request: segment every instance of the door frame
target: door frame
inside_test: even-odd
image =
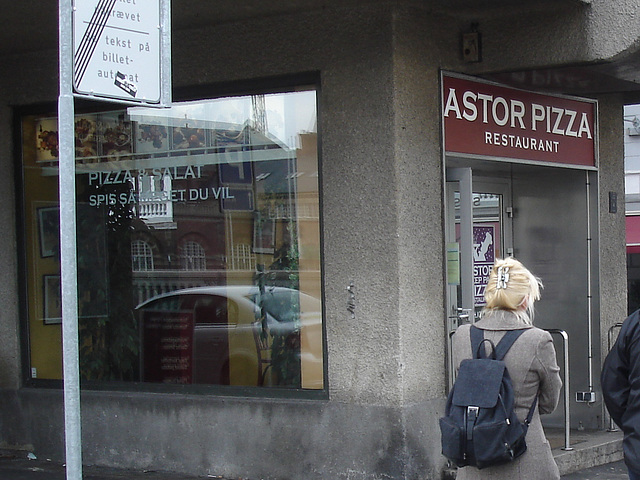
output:
[[[447,167],[446,171],[445,210],[445,234],[447,274],[446,283],[446,318],[450,372],[449,379],[452,385],[454,373],[450,339],[459,325],[476,321],[479,310],[475,308],[473,243],[474,211],[474,194],[494,194],[500,197],[498,217],[501,250],[502,256],[512,255],[514,250],[512,220],[513,216],[511,179],[502,175],[490,176],[485,172],[481,175],[474,175],[472,167]],[[456,243],[456,192],[459,192],[459,209],[460,241]],[[453,276],[450,268],[459,270]],[[458,293],[459,286],[461,290],[460,299]]]

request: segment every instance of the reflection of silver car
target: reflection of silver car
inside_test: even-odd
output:
[[[279,287],[266,287],[262,295],[257,286],[230,286],[226,287],[199,287],[180,290],[156,296],[136,306],[142,337],[142,354],[141,365],[143,381],[152,382],[238,385],[245,386],[277,384],[277,369],[272,368],[271,356],[274,336],[286,340],[299,364],[302,388],[323,388],[322,325],[321,304],[319,300],[296,290]],[[260,320],[262,310],[265,315],[266,330]]]

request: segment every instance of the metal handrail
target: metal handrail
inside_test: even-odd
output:
[[[611,351],[613,342],[612,340],[613,336],[613,331],[618,328],[621,328],[623,324],[621,323],[616,323],[609,328],[608,333],[608,348],[607,353]],[[609,415],[609,428],[606,430],[609,432],[616,432],[620,429],[618,429],[610,415]]]
[[[449,390],[451,389],[455,380],[456,375],[455,370],[452,347],[452,338],[456,331],[457,330],[450,330],[448,337],[448,344],[449,376]]]
[[[556,329],[544,329],[548,332],[553,335],[553,334],[560,335],[563,341],[563,356],[564,376],[563,380],[564,400],[564,429],[565,443],[561,450],[569,451],[574,449],[570,445],[570,413],[569,384],[570,380],[569,375],[569,357],[568,353],[569,349],[569,340],[568,335],[564,330]]]

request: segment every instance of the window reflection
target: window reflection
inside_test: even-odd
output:
[[[136,240],[131,243],[132,271],[149,271],[154,269],[153,256],[152,250],[148,243],[141,240]]]
[[[197,242],[193,241],[189,241],[184,243],[180,250],[180,255],[182,267],[185,270],[206,270],[206,257],[204,248]]]
[[[78,216],[78,242],[99,242],[79,250],[79,291],[81,351],[81,373],[86,380],[127,380],[157,383],[206,384],[323,389],[323,353],[320,272],[318,174],[315,90],[290,93],[227,98],[177,104],[169,109],[133,108],[123,111],[76,115],[76,140]],[[28,116],[23,119],[23,159],[27,238],[38,238],[35,209],[57,204],[57,129],[55,117]],[[60,346],[51,329],[60,327],[42,323],[42,276],[59,272],[59,257],[40,257],[37,249],[27,248],[31,364],[40,378],[61,378]]]

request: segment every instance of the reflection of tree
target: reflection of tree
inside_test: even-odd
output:
[[[80,366],[82,377],[88,380],[137,380],[139,345],[137,323],[131,311],[132,291],[130,243],[132,214],[131,205],[116,202],[103,207],[92,207],[95,214],[78,214],[78,286],[79,303],[89,303],[94,311],[103,313],[98,316],[80,316]],[[122,192],[128,196],[131,186],[127,183],[122,184],[87,186],[87,194],[115,194],[117,199]],[[96,271],[96,264],[101,269],[107,271]],[[96,256],[101,257],[99,263],[95,261]]]
[[[281,243],[276,242],[273,260],[265,273],[263,264],[259,266],[256,281],[262,296],[269,285],[289,288],[295,291],[299,291],[299,258],[297,228],[293,206],[296,202],[295,193],[295,159],[287,159],[259,162],[254,166],[256,175],[264,179],[259,184],[257,194],[259,212],[258,219],[285,219],[286,228],[282,234]],[[288,310],[292,314],[286,320],[288,324],[283,330],[268,332],[272,336],[271,357],[271,367],[275,377],[274,385],[301,388],[300,333],[300,310],[299,299],[288,298],[288,305],[282,305],[281,311]],[[263,327],[263,337],[267,333]]]
[[[270,266],[270,272],[264,272],[264,265],[258,265],[255,280],[260,292],[259,303],[263,338],[272,335],[271,358],[271,367],[274,379],[273,385],[297,388],[301,388],[300,333],[300,307],[299,296],[295,299],[289,296],[280,297],[281,304],[276,306],[273,299],[269,300],[273,309],[280,312],[288,311],[289,317],[276,319],[283,323],[287,322],[286,328],[268,331],[267,327],[264,297],[268,294],[268,288],[275,285],[289,288],[295,292],[299,290],[299,256],[295,224],[292,220],[287,223],[288,240],[276,251],[275,260]],[[283,277],[282,272],[286,272]]]
[[[270,270],[275,270],[288,272],[287,278],[288,283],[287,287],[299,289],[299,258],[298,243],[296,225],[294,221],[290,219],[287,223],[285,238],[281,246],[274,252],[274,262],[269,266]]]

